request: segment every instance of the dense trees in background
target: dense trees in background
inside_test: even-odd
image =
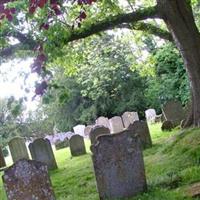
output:
[[[200,47],[200,37],[198,29],[199,18],[198,11],[199,1],[182,0],[132,1],[120,1],[116,0],[98,1],[92,5],[80,5],[55,1],[61,12],[55,11],[51,1],[34,10],[34,16],[27,12],[28,0],[12,1],[7,7],[16,7],[12,22],[8,22],[11,18],[6,16],[7,20],[2,20],[0,34],[0,54],[4,60],[14,57],[26,57],[32,55],[37,57],[34,63],[33,71],[37,71],[41,76],[41,80],[44,86],[37,94],[43,94],[43,89],[48,89],[47,93],[43,98],[44,106],[49,117],[53,113],[58,113],[53,120],[57,127],[58,123],[61,129],[70,128],[74,123],[89,122],[99,115],[111,116],[117,114],[121,114],[124,110],[135,109],[141,112],[147,107],[157,107],[168,99],[176,97],[185,104],[190,97],[188,90],[190,87],[192,106],[191,114],[187,121],[186,125],[200,126],[200,95],[199,91],[200,83],[200,63],[199,59]],[[146,63],[138,62],[143,59],[143,52],[140,57],[136,56],[132,45],[114,40],[112,46],[108,43],[113,40],[101,32],[113,29],[117,33],[116,29],[127,28],[131,30],[141,30],[148,34],[152,34],[174,43],[181,53],[182,59],[172,44],[155,45],[147,40],[148,45],[146,49],[150,54]],[[146,75],[136,66],[145,67]],[[185,73],[184,66],[186,67],[189,82]],[[134,38],[140,37],[134,31]],[[55,80],[50,80],[53,73]],[[54,12],[47,15],[51,9]],[[50,78],[45,80],[47,74]],[[121,35],[127,35],[124,31]],[[92,37],[95,34],[100,35]],[[83,38],[84,40],[76,41]],[[59,122],[55,121],[60,118]]]

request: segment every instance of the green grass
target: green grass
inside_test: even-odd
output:
[[[148,185],[148,192],[140,195],[134,198],[130,198],[126,200],[191,200],[191,198],[185,196],[185,191],[186,187],[191,184],[200,181],[200,129],[193,129],[182,131],[177,129],[170,132],[161,132],[160,128],[160,124],[150,125],[150,127],[153,143],[153,147],[144,151],[144,156],[146,173]],[[63,149],[55,152],[55,154],[59,168],[59,170],[51,171],[50,174],[57,200],[98,200],[98,193],[97,193],[91,158],[91,154],[89,150],[90,142],[86,140],[87,152],[89,154],[75,158],[71,158],[69,149]],[[7,200],[3,189],[2,184],[0,181],[0,200]]]

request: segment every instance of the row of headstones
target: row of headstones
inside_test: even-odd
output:
[[[33,141],[33,142],[28,145],[29,149],[32,159],[38,161],[45,163],[48,167],[48,169],[57,169],[57,164],[55,158],[50,141],[47,139],[40,138]],[[24,139],[20,137],[15,137],[8,143],[12,158],[14,164],[17,160],[23,159],[29,159],[29,156],[27,148]],[[86,153],[86,150],[83,137],[79,135],[74,135],[66,142],[69,142],[70,151],[72,156],[77,156],[82,155]],[[2,150],[0,147],[0,168],[5,167],[6,165],[5,159],[2,152]]]
[[[181,102],[177,100],[171,100],[167,102],[166,103],[162,108],[162,113],[161,115],[157,115],[155,109],[149,109],[145,111],[146,120],[151,123],[154,123],[158,121],[162,121],[163,122],[162,127],[163,130],[169,130],[177,126],[182,124],[180,123],[184,123],[184,121],[186,118],[190,109],[190,104],[186,105],[185,110],[182,106]]]
[[[96,142],[91,147],[94,170],[96,177],[97,187],[99,194],[101,200],[109,199],[124,198],[134,196],[140,192],[144,192],[147,188],[144,165],[141,142],[140,138],[136,131],[128,129],[116,134],[105,134],[98,137]],[[53,191],[50,179],[48,175],[48,169],[46,165],[41,162],[32,160],[22,159],[17,161],[14,165],[7,169],[5,171],[3,178],[4,186],[7,194],[8,200],[19,200],[24,199],[31,200],[35,199],[40,200],[54,200],[56,199]]]
[[[106,117],[102,116],[96,119],[95,124],[93,125],[89,125],[84,128],[84,134],[85,136],[89,136],[89,134],[92,129],[93,128],[98,125],[100,126],[104,126],[104,127],[108,128],[110,133],[118,133],[126,129],[132,124],[136,121],[139,121],[139,117],[137,112],[124,112],[122,116],[115,116],[109,119]],[[74,127],[74,130],[76,130],[76,127]],[[79,124],[78,126],[80,126]]]

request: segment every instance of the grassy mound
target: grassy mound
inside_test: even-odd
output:
[[[160,124],[150,126],[151,133],[154,144],[152,148],[144,151],[144,156],[146,172],[148,183],[148,192],[140,195],[134,198],[130,198],[126,200],[191,200],[192,198],[186,196],[186,188],[193,183],[200,181],[200,129],[191,129],[183,131],[175,130],[171,132],[160,132]],[[71,158],[69,149],[63,149],[55,152],[56,158],[60,169],[50,172],[53,185],[57,200],[98,200],[98,194],[96,190],[95,178],[93,172],[93,170],[89,148],[90,144],[89,141],[86,141],[87,149],[88,154],[77,158]],[[1,182],[0,183],[0,200],[6,200],[5,194]]]

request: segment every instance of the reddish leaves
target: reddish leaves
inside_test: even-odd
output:
[[[16,10],[15,8],[7,8],[3,5],[5,4],[0,4],[0,21],[6,18],[8,19],[6,20],[12,21],[13,19],[13,14],[15,14]]]

